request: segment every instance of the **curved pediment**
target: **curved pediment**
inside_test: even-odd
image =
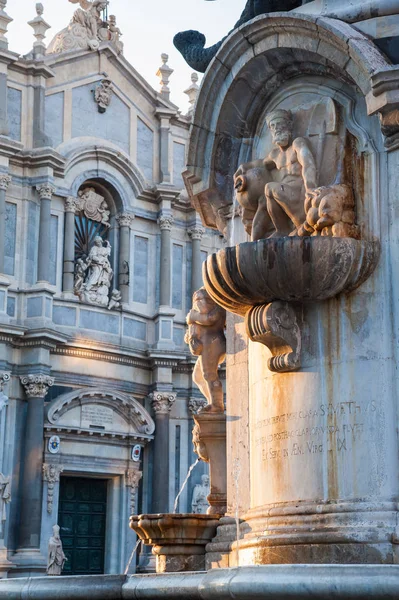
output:
[[[60,396],[47,408],[47,423],[64,428],[92,431],[100,431],[105,433],[134,436],[151,437],[155,429],[154,421],[146,410],[138,401],[123,393],[95,388],[83,388]]]

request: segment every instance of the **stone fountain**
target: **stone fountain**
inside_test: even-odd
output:
[[[275,599],[298,598],[399,598],[399,491],[398,434],[399,290],[396,282],[399,262],[399,70],[380,49],[374,34],[382,29],[399,36],[399,1],[310,1],[290,12],[263,14],[252,11],[262,3],[248,0],[246,18],[217,48],[204,76],[193,117],[185,182],[191,201],[206,226],[219,230],[227,240],[225,249],[207,259],[203,271],[204,288],[196,292],[188,321],[187,341],[197,360],[193,378],[209,403],[196,417],[193,438],[198,455],[210,464],[211,487],[209,515],[133,515],[131,525],[143,541],[154,547],[159,575],[100,579],[84,585],[81,580],[0,582],[0,598],[36,598],[144,598]],[[217,368],[226,356],[226,409]],[[191,33],[187,38],[203,48],[204,38]],[[187,569],[204,569],[208,572],[183,573]]]

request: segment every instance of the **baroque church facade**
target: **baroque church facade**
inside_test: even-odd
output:
[[[190,308],[192,292],[201,286],[201,263],[221,245],[219,234],[201,227],[183,189],[182,175],[191,116],[182,114],[169,98],[168,80],[171,73],[165,54],[160,68],[161,92],[155,91],[124,57],[116,18],[107,15],[107,2],[81,2],[68,26],[46,47],[43,37],[48,27],[40,3],[31,24],[36,41],[30,54],[22,57],[8,48],[6,30],[11,19],[2,7],[0,16],[0,266],[0,578],[44,574],[48,542],[54,525],[59,524],[67,561],[64,574],[122,573],[137,540],[128,526],[129,513],[170,512],[194,456],[191,444],[192,416],[204,402],[191,377],[194,362],[185,343],[185,315]],[[178,512],[190,512],[194,486],[200,482],[206,465],[198,467],[179,501]],[[142,550],[139,561],[144,570],[149,558]],[[187,93],[193,102],[196,87],[195,78]]]

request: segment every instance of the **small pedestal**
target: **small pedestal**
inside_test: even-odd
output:
[[[226,450],[226,415],[222,413],[203,412],[194,416],[195,427],[193,434],[193,441],[197,455],[204,461],[209,463],[210,469],[210,488],[211,492],[208,498],[209,505],[208,514],[213,515],[224,515],[227,509],[227,483]]]
[[[198,514],[159,514],[135,516],[130,517],[130,526],[144,543],[152,546],[152,552],[156,557],[156,573],[195,571],[205,571],[205,547],[215,535],[219,520],[219,516],[213,516]]]

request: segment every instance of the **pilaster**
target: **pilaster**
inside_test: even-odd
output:
[[[129,285],[130,287],[130,254],[131,250],[130,241],[130,231],[135,215],[131,213],[122,213],[116,217],[119,227],[119,272],[118,289],[120,290],[122,297],[122,302],[128,304],[130,300]]]
[[[49,267],[50,245],[51,223],[51,202],[52,196],[55,192],[55,189],[53,185],[49,183],[44,183],[36,187],[40,200],[40,218],[39,237],[38,260],[38,282],[49,282]]]
[[[69,293],[73,293],[74,285],[75,253],[75,215],[77,207],[77,199],[70,196],[65,199],[65,215],[64,238],[64,250],[63,273],[63,291]]]
[[[203,286],[202,273],[201,245],[202,238],[205,233],[205,229],[198,225],[196,225],[188,230],[188,234],[191,238],[192,242],[192,264],[191,287],[191,292],[192,294]]]

